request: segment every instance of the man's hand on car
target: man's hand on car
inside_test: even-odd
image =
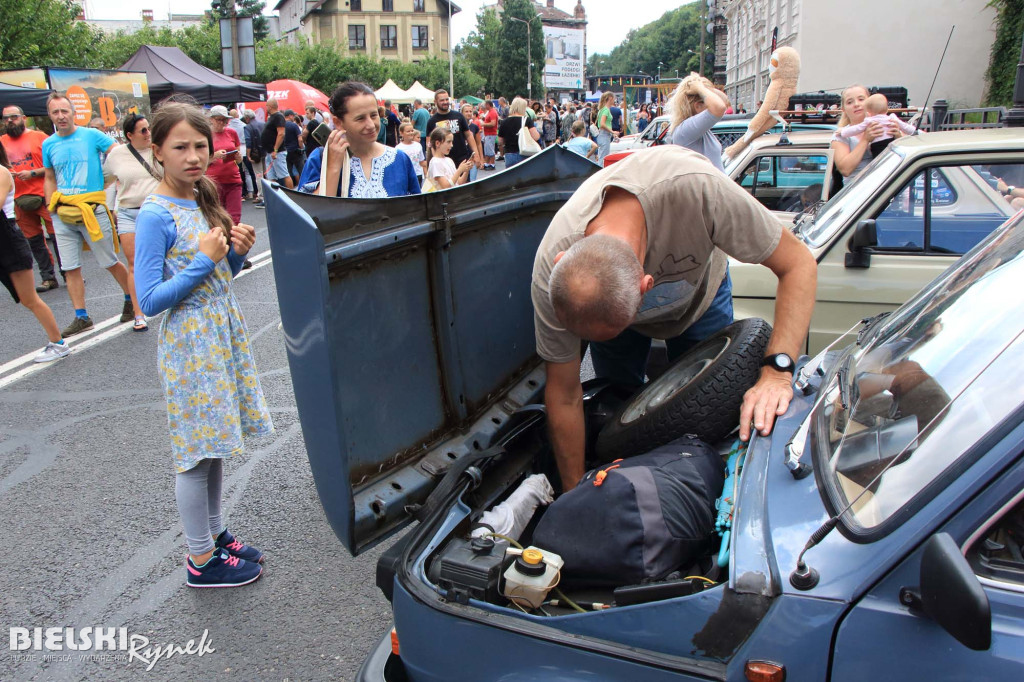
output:
[[[769,434],[777,417],[785,414],[793,397],[792,374],[778,371],[768,367],[763,367],[758,382],[745,393],[741,409],[739,437],[741,441],[748,441],[751,434],[751,425],[764,436]]]

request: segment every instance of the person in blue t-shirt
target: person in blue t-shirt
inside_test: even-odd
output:
[[[284,149],[286,153],[286,163],[289,175],[292,179],[293,183],[297,183],[305,162],[305,158],[300,141],[302,130],[297,121],[300,117],[291,109],[284,111],[285,121]]]
[[[74,106],[64,94],[52,93],[47,101],[47,110],[56,132],[42,143],[42,158],[45,174],[44,190],[46,203],[50,207],[61,264],[66,273],[67,289],[75,310],[75,319],[62,333],[65,338],[91,329],[94,325],[85,308],[85,288],[81,270],[81,254],[86,240],[98,263],[110,272],[124,293],[124,304],[120,322],[133,321],[135,314],[128,288],[128,269],[117,258],[112,230],[112,218],[106,203],[101,159],[116,143],[103,133],[92,128],[76,126]],[[80,223],[72,222],[53,208],[54,194],[60,192],[56,202],[61,208],[87,200],[80,208],[83,213],[94,213],[95,219]],[[75,195],[96,195],[81,198]]]
[[[598,148],[597,144],[587,137],[587,128],[583,121],[575,121],[571,127],[572,138],[563,144],[564,147],[586,158],[596,161]]]
[[[621,128],[622,121],[622,109],[614,104],[609,108],[612,120],[611,123],[613,132],[620,133],[621,135],[622,127]]]

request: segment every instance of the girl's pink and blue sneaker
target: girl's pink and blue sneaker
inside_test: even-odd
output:
[[[189,555],[186,559],[187,577],[187,586],[201,588],[235,587],[251,583],[257,580],[262,574],[262,566],[258,563],[246,561],[230,554],[224,549],[215,549],[210,559],[204,564],[197,566]]]
[[[226,528],[215,540],[215,546],[225,550],[232,555],[248,562],[260,564],[263,563],[264,557],[262,551],[254,547],[246,545],[235,538]]]

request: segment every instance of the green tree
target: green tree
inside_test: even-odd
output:
[[[148,24],[136,32],[128,33],[123,30],[105,37],[97,43],[94,57],[90,65],[95,68],[117,69],[136,53],[142,45],[169,46],[178,47],[191,59],[209,68],[220,71],[221,63],[218,29],[210,24],[200,24],[173,31],[166,27],[156,29]]]
[[[211,18],[216,24],[216,20],[230,17],[233,9],[239,17],[252,17],[255,42],[264,41],[269,35],[269,23],[263,13],[266,3],[262,0],[211,0]]]
[[[417,63],[405,63],[362,55],[346,57],[337,44],[328,42],[314,45],[304,41],[294,45],[268,42],[261,43],[257,49],[257,71],[252,80],[264,83],[279,79],[294,79],[307,83],[329,95],[339,83],[349,80],[360,81],[378,89],[391,77],[400,87],[409,87],[416,79],[429,89],[448,88],[448,62],[434,57],[427,58]],[[485,80],[462,60],[454,64],[455,88],[457,96],[481,93]]]
[[[623,42],[608,54],[596,53],[590,55],[587,66],[587,74],[635,74],[641,71],[656,78],[660,61],[662,77],[674,78],[676,69],[682,76],[692,71],[699,71],[699,58],[695,53],[699,52],[701,23],[699,3],[693,3],[668,12],[654,22],[630,31]],[[710,69],[706,65],[705,74],[710,75]]]
[[[103,69],[117,69],[135,54],[142,45],[169,46],[177,46],[176,33],[166,26],[156,30],[152,25],[148,24],[142,28],[132,33],[121,30],[114,34],[105,36],[96,46],[96,52],[92,66]]]
[[[544,95],[543,77],[545,49],[542,25],[531,0],[506,0],[501,18],[501,35],[496,52],[496,59],[492,76],[493,82],[488,84],[498,94],[503,94],[508,97],[527,94],[526,80],[527,68],[527,39],[528,33],[526,25],[520,21],[513,21],[514,18],[529,22],[530,53],[534,66],[530,71],[532,83],[532,96],[538,100]]]
[[[3,27],[0,31],[0,64],[4,70],[37,66],[89,66],[99,40],[98,32],[86,23],[74,21],[81,11],[79,5],[71,0],[0,0],[0,14],[3,18]]]
[[[1018,60],[1021,53],[1021,41],[1024,34],[1024,0],[992,0],[989,4],[997,9],[997,20],[996,37],[991,49],[990,63],[987,71],[988,91],[985,104],[989,106],[1011,106],[1013,101],[1013,92],[1017,69]]]
[[[455,55],[457,60],[464,60],[474,71],[483,77],[487,85],[493,84],[495,75],[495,69],[500,60],[499,47],[501,41],[502,22],[493,8],[486,8],[477,15],[477,21],[476,30],[470,33],[466,39],[455,48]]]

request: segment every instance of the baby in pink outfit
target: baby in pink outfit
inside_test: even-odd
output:
[[[888,100],[883,94],[873,94],[865,100],[866,116],[860,124],[844,126],[839,132],[840,137],[848,138],[861,135],[873,122],[882,125],[883,132],[872,141],[872,152],[879,142],[886,141],[879,147],[884,148],[892,139],[891,130],[896,126],[905,134],[910,135],[915,132],[916,128],[900,120],[896,115],[888,113]]]

